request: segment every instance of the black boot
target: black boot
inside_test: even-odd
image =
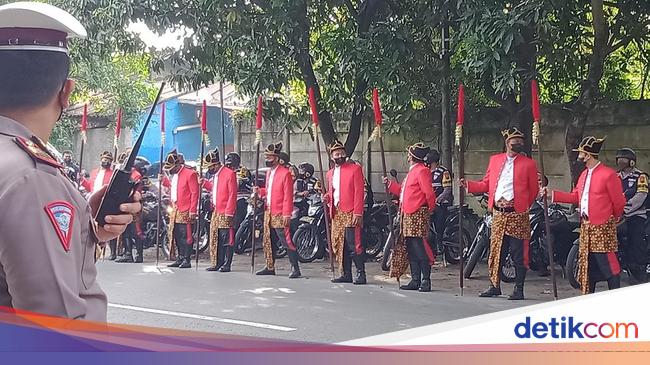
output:
[[[143,263],[143,256],[144,242],[138,238],[136,238],[135,241],[136,251],[136,255],[134,261],[136,263]]]
[[[220,267],[219,271],[222,272],[229,272],[231,271],[231,267],[234,251],[234,247],[229,245],[225,247],[226,252],[226,256],[225,263]]]
[[[184,253],[183,248],[180,246],[184,246],[182,244],[179,246],[180,245],[176,245],[177,253],[177,259],[173,263],[166,265],[169,267],[178,267],[183,263]],[[170,252],[170,256],[171,254],[173,252]]]
[[[431,267],[428,261],[424,261],[420,263],[421,275],[421,283],[419,289],[420,292],[430,292],[431,290],[431,280],[430,282]]]
[[[296,252],[296,251],[289,250],[288,253],[289,260],[291,264],[291,271],[289,277],[291,279],[299,278],[301,277],[301,273],[299,267],[298,256]]]
[[[117,244],[117,240],[116,239],[114,240],[109,241],[109,246],[111,253],[108,259],[112,261],[112,260],[116,260],[117,256],[116,248]]]
[[[184,245],[187,246],[183,248],[183,253],[184,253],[182,262],[178,267],[182,269],[189,268],[191,268],[191,260],[192,246],[190,245]]]
[[[610,290],[616,289],[620,288],[620,274],[610,277],[607,281],[609,291]]]
[[[596,286],[597,282],[594,280],[589,280],[589,288],[588,293],[595,293]]]
[[[331,280],[332,283],[351,283],[353,282],[351,270],[352,268],[352,261],[350,257],[347,253],[343,253],[343,272],[340,277]]]
[[[500,287],[496,287],[492,285],[489,288],[483,292],[479,294],[479,297],[493,297],[502,295],[502,293]]]
[[[421,272],[419,265],[419,263],[415,261],[410,261],[411,274],[412,278],[410,282],[406,285],[401,285],[400,288],[402,290],[419,290],[419,289],[421,282],[420,278]]]
[[[216,267],[219,269],[223,266],[226,260],[226,246],[219,246],[217,249],[217,260]]]
[[[524,267],[515,267],[516,276],[515,281],[515,286],[512,294],[508,298],[508,300],[524,300],[524,285],[527,269]]]
[[[365,269],[365,258],[362,253],[362,255],[355,255],[353,258],[355,266],[357,271],[357,275],[353,283],[355,285],[365,285],[367,282],[366,274]]]
[[[265,268],[256,272],[255,274],[261,276],[271,275],[275,275],[275,270],[271,270],[266,267]]]
[[[124,237],[122,238],[124,249],[124,254],[116,258],[115,262],[122,263],[133,263],[134,261],[132,253],[133,244],[132,243],[132,238],[128,237]]]

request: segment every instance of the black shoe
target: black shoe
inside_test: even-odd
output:
[[[421,292],[430,292],[431,290],[431,284],[430,280],[424,279],[426,280],[422,280],[418,290]]]
[[[183,260],[183,261],[178,267],[182,269],[189,268],[191,268],[191,264],[190,260]]]
[[[514,289],[512,294],[509,297],[508,295],[508,300],[524,300],[524,293],[523,286],[518,286],[516,285]]]
[[[218,270],[221,272],[231,272],[231,266],[233,258],[234,250],[235,249],[231,246],[226,246],[226,260],[222,267]]]
[[[113,261],[116,260],[117,256],[115,254],[111,254],[108,259],[109,261]]]
[[[275,270],[269,270],[269,269],[265,267],[265,268],[256,272],[255,275],[263,276],[270,275],[275,275]]]
[[[609,291],[610,290],[616,289],[620,288],[620,274],[610,277],[607,281]]]
[[[178,258],[172,263],[167,265],[167,267],[179,267],[183,261],[182,258]]]
[[[224,264],[218,271],[224,273],[231,272],[231,269],[229,265]]]
[[[132,254],[126,253],[126,254],[116,259],[115,262],[120,263],[133,263],[134,261]]]
[[[365,271],[359,271],[357,272],[357,276],[355,279],[353,283],[355,285],[365,285],[367,282]]]
[[[301,273],[299,269],[300,268],[295,267],[294,268],[293,267],[289,276],[287,276],[291,279],[301,278]]]
[[[479,294],[479,297],[493,297],[502,295],[501,289],[493,286],[490,286],[487,290]]]
[[[331,280],[332,283],[352,283],[353,281],[351,273],[346,273],[348,274],[343,274],[343,275],[337,278]]]
[[[412,280],[406,285],[401,285],[400,288],[402,290],[419,290],[421,282],[420,281]]]
[[[136,255],[135,259],[134,260],[135,263],[143,263],[143,256],[141,255]]]
[[[217,271],[220,269],[215,266],[211,266],[207,268],[206,267],[206,271],[215,272],[213,271]]]

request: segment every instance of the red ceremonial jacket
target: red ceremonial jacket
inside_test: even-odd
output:
[[[290,171],[287,167],[281,165],[274,168],[276,169],[272,185],[271,204],[265,208],[270,211],[272,215],[281,215],[286,218],[291,218],[293,211],[294,181]],[[260,189],[260,197],[266,198],[271,172],[269,169],[266,176],[266,186]]]
[[[175,205],[179,212],[184,212],[197,213],[199,200],[199,193],[198,174],[193,169],[183,166],[178,173],[177,198]],[[171,189],[171,179],[164,177],[161,185]]]
[[[344,212],[351,212],[355,215],[359,216],[363,216],[364,210],[364,199],[365,189],[363,173],[361,166],[353,162],[347,161],[340,168],[340,197],[338,209]],[[334,193],[337,187],[333,186],[333,180],[334,168],[329,170],[327,174],[328,186],[328,192],[325,198],[330,206],[330,216],[333,211],[333,201]]]
[[[595,167],[592,173],[589,192],[589,204],[587,213],[590,223],[598,225],[606,223],[612,216],[617,219],[622,216],[626,202],[621,183],[616,171],[601,163]],[[558,191],[553,191],[552,196],[553,202],[563,203],[579,205],[585,188],[588,171],[586,168],[580,176],[577,184],[573,191],[569,193]]]
[[[236,209],[238,186],[236,174],[233,170],[227,167],[223,166],[219,170],[212,178],[213,179],[204,181],[203,188],[204,188],[212,192],[212,204],[216,213],[223,214],[230,216],[234,216]],[[218,179],[216,188],[217,192],[213,191],[215,178]]]
[[[539,194],[539,188],[537,176],[537,166],[534,160],[523,155],[518,155],[514,161],[513,179],[514,201],[514,207],[515,211],[521,213],[529,210]],[[487,170],[485,175],[481,181],[467,181],[467,189],[469,193],[475,194],[488,193],[489,195],[488,209],[492,211],[495,201],[495,194],[497,189],[497,185],[507,157],[507,153],[502,153],[491,156]]]
[[[430,212],[434,210],[436,205],[436,196],[433,187],[431,170],[421,163],[413,164],[402,185],[394,181],[389,181],[388,188],[390,193],[400,196],[401,202],[400,206],[401,212],[408,214],[412,214],[418,211],[421,207],[426,206]],[[404,190],[402,196],[402,189]]]
[[[81,184],[87,192],[93,192],[93,188],[98,174],[101,168],[96,168],[91,171],[90,179],[86,180],[85,178],[82,178]],[[103,179],[102,186],[109,184],[114,170],[110,168],[105,170]]]

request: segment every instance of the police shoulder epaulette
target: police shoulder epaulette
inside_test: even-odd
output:
[[[15,137],[14,142],[31,156],[35,160],[57,168],[62,168],[63,166],[51,155],[46,151],[38,141],[26,139],[21,137]]]

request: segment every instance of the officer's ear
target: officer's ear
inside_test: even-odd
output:
[[[70,104],[70,98],[75,86],[75,81],[68,78],[65,82],[61,91],[59,94],[59,102],[62,108],[68,108]]]

